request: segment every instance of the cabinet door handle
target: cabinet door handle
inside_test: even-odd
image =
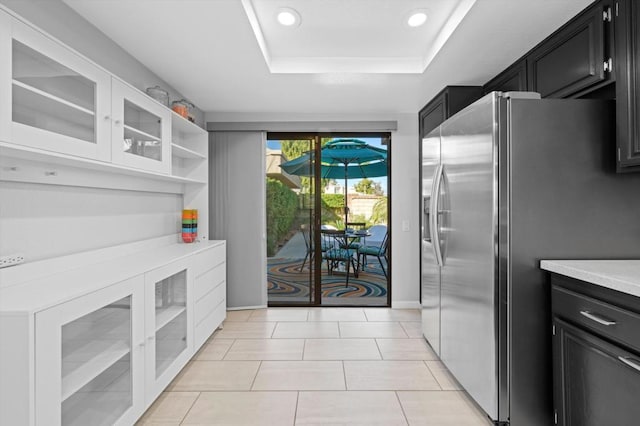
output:
[[[640,372],[640,362],[632,358],[628,357],[619,356],[618,359],[625,364],[636,370]]]
[[[589,319],[598,323],[602,325],[608,326],[615,325],[617,321],[610,320],[588,311],[580,311],[580,314]]]

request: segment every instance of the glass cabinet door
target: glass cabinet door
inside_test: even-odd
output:
[[[164,279],[155,284],[155,378],[160,377],[177,357],[187,348],[187,323],[186,300],[186,271],[185,270]]]
[[[190,293],[192,287],[190,275],[185,262],[176,262],[145,274],[146,308],[146,329],[147,333],[146,360],[147,401],[153,400],[186,363],[191,353],[192,344],[192,321]]]
[[[12,131],[11,140],[15,143],[28,145],[43,149],[89,158],[108,161],[110,157],[109,123],[110,81],[108,74],[52,40],[14,19],[11,42],[11,109]]]
[[[55,307],[36,315],[36,331],[39,345],[36,349],[36,398],[37,410],[36,419],[56,419],[44,423],[67,425],[110,425],[127,422],[135,414],[140,414],[143,400],[141,375],[145,373],[138,363],[143,359],[141,353],[143,312],[142,293],[142,281],[138,278],[137,289],[135,280],[129,281]]]
[[[6,83],[11,81],[11,61],[5,59],[11,57],[11,28],[12,18],[6,13],[0,10],[0,58],[4,59],[0,61],[0,141],[9,143],[11,134],[11,99],[10,84]]]
[[[118,80],[113,79],[113,128],[112,155],[113,161],[133,167],[168,174],[170,170],[171,160],[170,124],[171,114],[170,110],[151,98]]]

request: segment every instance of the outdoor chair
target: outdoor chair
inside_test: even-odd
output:
[[[313,250],[311,230],[309,226],[305,224],[301,224],[300,228],[304,241],[306,248],[306,253],[302,264],[299,269],[300,273],[302,271],[308,259],[312,264],[313,260]]]
[[[385,239],[387,232],[387,226],[380,224],[378,225],[373,225],[368,229],[369,235],[366,240],[366,245],[373,246],[382,246],[383,240]]]
[[[334,230],[321,230],[322,240],[322,244],[328,248],[327,250],[322,253],[323,259],[327,261],[327,270],[329,275],[332,275],[335,269],[339,267],[340,264],[344,264],[346,271],[346,286],[348,286],[351,267],[355,277],[358,278],[358,271],[356,263],[357,254],[357,250],[345,248],[344,231]],[[356,254],[356,258],[354,258],[354,254]]]
[[[302,264],[299,269],[301,273],[308,259],[311,265],[314,258],[314,252],[313,243],[314,245],[312,227],[306,224],[301,224],[300,228],[304,241],[306,248],[306,253]],[[333,247],[333,245],[328,245],[323,239],[321,242],[321,250],[323,253],[328,249]],[[333,240],[331,243],[333,244]]]
[[[300,227],[300,232],[302,232],[302,237],[304,240],[304,245],[306,246],[307,250],[302,261],[302,264],[298,270],[300,272],[301,272],[308,260],[311,265],[313,262],[315,250],[313,248],[313,234],[312,229],[309,225],[303,224]],[[323,253],[331,247],[325,245],[324,241],[322,241],[321,249]]]
[[[387,255],[388,243],[388,234],[385,234],[381,245],[364,245],[358,248],[358,267],[359,269],[361,264],[363,268],[366,263],[367,256],[375,256],[378,260],[384,274],[385,278],[388,278],[386,270],[381,258],[383,258],[388,261]],[[359,259],[362,258],[362,261]]]

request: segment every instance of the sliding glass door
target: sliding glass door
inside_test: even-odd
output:
[[[316,280],[315,249],[316,229],[316,190],[314,156],[317,137],[301,135],[291,139],[268,138],[266,150],[266,206],[268,301],[270,305],[313,305],[318,303],[315,286]],[[284,163],[293,165],[287,171],[281,167]]]
[[[267,138],[266,157],[266,205],[268,302],[270,306],[313,305],[348,306],[390,306],[390,287],[389,170],[389,135],[326,135],[322,134],[296,135],[269,133]]]

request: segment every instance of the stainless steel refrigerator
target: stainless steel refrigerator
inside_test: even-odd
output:
[[[541,100],[537,94],[522,92],[503,93],[495,92],[487,95],[449,119],[423,139],[421,151],[422,241],[421,279],[423,334],[446,366],[470,395],[495,423],[519,426],[553,424],[551,354],[550,288],[546,275],[539,269],[539,259],[640,258],[640,173],[621,175],[615,174],[615,140],[611,118],[613,105],[605,101],[585,100]]]

